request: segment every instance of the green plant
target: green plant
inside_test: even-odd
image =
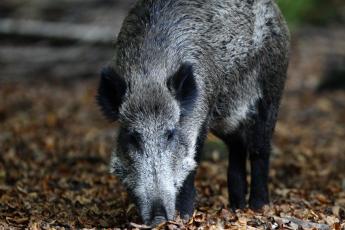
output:
[[[325,25],[331,22],[339,22],[343,21],[343,15],[342,11],[344,10],[345,3],[339,0],[328,0],[330,1],[322,0],[276,0],[279,6],[288,22],[289,26],[293,29],[302,24]]]

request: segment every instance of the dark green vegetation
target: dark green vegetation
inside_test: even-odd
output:
[[[344,22],[345,18],[345,2],[341,0],[277,0],[278,3],[289,24],[292,29],[296,29],[296,27],[303,25],[328,25],[331,23],[340,23]]]

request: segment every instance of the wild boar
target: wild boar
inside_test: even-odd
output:
[[[269,203],[268,176],[271,140],[287,73],[289,50],[289,32],[279,9],[273,0],[139,0],[126,17],[116,43],[115,57],[109,66],[102,70],[97,99],[103,114],[111,121],[118,121],[119,127],[116,138],[116,146],[112,153],[111,172],[118,176],[135,202],[144,223],[153,226],[163,221],[173,219],[177,212],[186,219],[193,214],[195,193],[194,178],[204,141],[209,131],[223,140],[229,148],[228,184],[230,207],[234,209],[246,208],[247,183],[246,178],[246,159],[250,159],[251,171],[251,185],[249,203],[249,208],[258,209]]]

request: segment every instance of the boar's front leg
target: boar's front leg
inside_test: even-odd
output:
[[[177,196],[176,208],[182,218],[187,219],[191,217],[193,213],[194,209],[194,202],[196,194],[196,190],[194,184],[195,175],[195,171],[188,176],[180,190],[178,197]]]
[[[190,173],[190,174],[184,182],[183,186],[180,190],[178,197],[177,196],[176,208],[182,218],[187,219],[191,217],[192,217],[194,210],[194,205],[196,193],[195,185],[194,184],[195,176],[196,172],[194,171]],[[200,130],[196,145],[196,154],[195,159],[198,164],[199,164],[202,152],[202,150],[208,131],[208,123],[206,120],[200,129]]]

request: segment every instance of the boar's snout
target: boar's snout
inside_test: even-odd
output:
[[[164,207],[163,202],[157,200],[153,202],[149,224],[154,227],[155,226],[159,225],[161,223],[169,220],[166,208]]]

